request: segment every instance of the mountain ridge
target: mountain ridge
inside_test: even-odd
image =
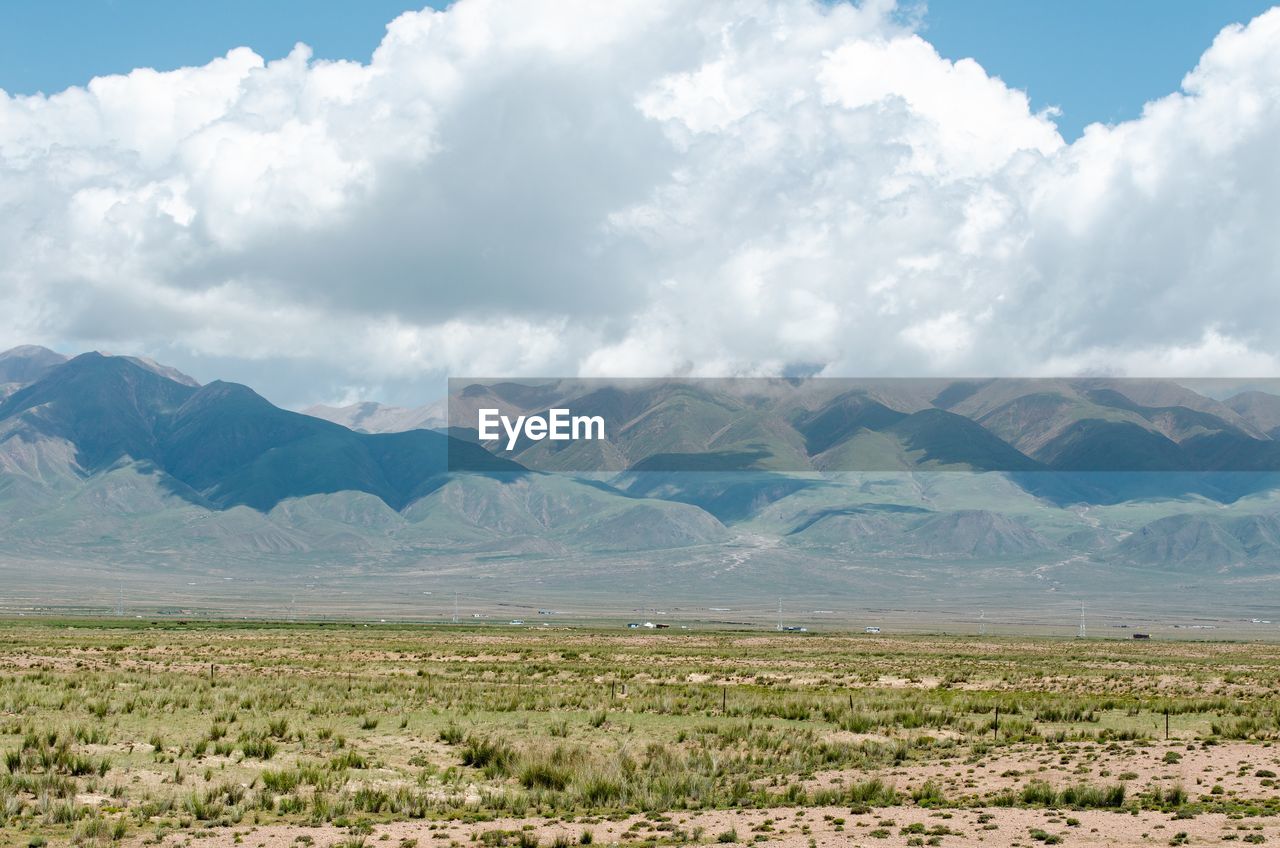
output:
[[[75,446],[75,463],[86,476],[105,470],[122,461],[145,462],[222,508],[242,504],[265,510],[289,497],[350,490],[371,493],[398,509],[422,494],[446,474],[450,455],[457,452],[481,470],[521,472],[520,465],[483,452],[477,447],[431,431],[419,430],[404,434],[358,434],[339,425],[279,409],[247,387],[219,381],[196,387],[175,381],[128,358],[89,353],[72,358],[0,402],[0,440],[56,438]],[[411,480],[405,469],[422,476]]]
[[[824,586],[856,572],[888,587],[927,574],[953,573],[966,580],[1073,574],[1083,567],[1142,581],[1161,569],[1187,576],[1280,574],[1280,450],[1275,439],[1257,438],[1272,396],[1227,398],[1250,417],[1247,428],[1213,414],[1215,401],[1189,399],[1180,387],[1114,395],[1098,380],[1032,382],[946,381],[831,383],[765,381],[758,392],[648,381],[602,387],[574,382],[464,387],[463,409],[492,404],[520,415],[562,405],[604,412],[619,424],[617,441],[554,448],[549,442],[520,441],[514,459],[430,428],[375,434],[277,407],[245,385],[220,381],[192,385],[141,359],[91,353],[68,359],[33,351],[22,366],[32,379],[0,401],[0,529],[9,559],[83,563],[87,575],[140,564],[163,570],[178,561],[202,570],[222,564],[358,574],[370,568],[412,571],[428,561],[444,571],[497,579],[511,568],[550,584],[593,569],[710,586],[748,573],[751,587],[772,593],[800,573]],[[583,458],[603,469],[593,474],[573,470]],[[870,470],[839,471],[854,458]]]

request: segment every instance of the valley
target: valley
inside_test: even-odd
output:
[[[329,410],[360,429],[275,407],[246,386],[198,382],[150,360],[89,354],[69,359],[42,349],[22,348],[0,355],[0,537],[0,608],[19,615],[98,614],[292,618],[343,616],[416,621],[453,619],[455,596],[463,616],[526,618],[551,608],[580,621],[632,619],[641,610],[662,610],[686,623],[719,620],[716,608],[734,609],[733,621],[768,627],[781,600],[797,626],[972,629],[981,610],[991,622],[1069,634],[1084,602],[1102,627],[1159,628],[1167,636],[1207,626],[1256,637],[1263,621],[1280,621],[1280,466],[1269,466],[1280,399],[1254,387],[1218,399],[1170,381],[805,381],[465,384],[447,406],[451,417],[490,408],[517,418],[564,405],[609,421],[609,439],[575,442],[517,439],[514,452],[491,453],[463,428],[420,429],[441,408]]]

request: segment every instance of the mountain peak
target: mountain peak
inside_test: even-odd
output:
[[[42,346],[34,345],[21,345],[0,353],[0,386],[10,385],[14,388],[19,388],[40,378],[51,369],[67,361],[65,356]],[[0,398],[8,393],[0,391]]]
[[[203,414],[210,410],[219,410],[220,415],[233,414],[238,415],[248,412],[258,412],[276,409],[270,402],[250,388],[241,384],[216,379],[191,393],[177,413],[177,419],[182,420]]]
[[[386,433],[401,432],[416,429],[442,429],[447,426],[445,403],[439,401],[419,407],[409,408],[386,405],[371,401],[364,401],[344,406],[314,405],[303,410],[303,414],[328,421],[358,432],[373,433]]]
[[[149,357],[129,354],[115,354],[105,351],[91,351],[98,356],[127,361],[175,382],[197,389],[201,384],[193,378],[173,367],[164,365]]]
[[[41,378],[16,391],[0,404],[0,419],[19,419],[29,433],[64,439],[76,446],[76,462],[85,472],[102,469],[125,457],[138,461],[156,458],[155,426],[161,417],[180,406],[194,389],[175,382],[129,360],[90,351],[50,369]]]
[[[49,369],[40,382],[55,384],[81,379],[87,376],[125,375],[150,381],[161,380],[172,382],[168,377],[132,357],[114,356],[96,351],[89,351],[64,360],[53,368]]]
[[[38,345],[19,345],[0,353],[0,361],[15,358],[39,358],[54,359],[65,362],[66,357],[48,348]]]
[[[197,394],[220,397],[249,397],[264,400],[259,394],[249,387],[235,382],[220,380],[215,380],[203,386]]]
[[[197,388],[201,385],[198,381],[173,367],[164,365],[148,357],[138,356],[124,356],[120,357],[173,381],[190,387]]]
[[[1250,390],[1239,393],[1223,401],[1224,405],[1230,408],[1251,424],[1274,438],[1280,437],[1280,396],[1266,392]]]

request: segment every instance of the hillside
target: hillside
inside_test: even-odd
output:
[[[441,484],[451,450],[478,468],[497,471],[519,470],[519,465],[484,453],[477,447],[428,430],[382,435],[357,434],[341,426],[274,407],[247,387],[218,381],[199,388],[169,378],[130,359],[91,353],[67,361],[0,403],[0,449],[60,442],[73,448],[75,471],[89,476],[123,462],[142,463],[174,484],[174,490],[219,507],[243,505],[266,511],[286,498],[344,491],[369,492],[397,509]]]
[[[1275,428],[1266,398],[1273,398],[1280,416],[1280,394],[1220,402],[1169,380],[1108,380],[1091,378],[975,381],[818,379],[810,380],[553,381],[535,384],[463,385],[449,398],[450,426],[474,429],[475,410],[489,404],[509,415],[545,413],[550,404],[572,408],[575,414],[602,415],[610,426],[607,446],[521,441],[510,454],[501,443],[486,446],[531,468],[566,471],[692,471],[859,472],[942,469],[1022,473],[1039,471],[1131,473],[1280,471],[1280,456],[1269,430]],[[1257,422],[1230,407],[1247,403]]]
[[[363,402],[338,407],[319,404],[304,409],[302,413],[341,425],[357,432],[372,433],[392,433],[415,429],[444,429],[447,425],[444,403],[440,402],[413,408],[390,406],[374,402]]]
[[[1254,581],[1280,578],[1280,443],[1263,432],[1269,401],[1256,397],[1194,400],[1179,386],[1141,391],[1088,381],[863,381],[568,382],[463,387],[463,410],[491,404],[516,414],[562,405],[612,421],[607,442],[520,442],[513,456],[428,428],[371,433],[276,407],[246,386],[217,381],[204,385],[150,360],[93,353],[70,358],[25,348],[0,358],[13,389],[0,403],[0,583],[35,569],[69,598],[122,579],[151,581],[175,598],[183,585],[235,580],[264,569],[292,585],[327,586],[336,593],[404,592],[413,573],[549,593],[584,592],[759,598],[802,584],[819,596],[857,589],[863,596],[937,604],[964,593],[1128,595],[1195,585],[1203,597],[1252,597]],[[352,425],[391,420],[383,407],[348,408]],[[1173,585],[1154,574],[1178,575]]]

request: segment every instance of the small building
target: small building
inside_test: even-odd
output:
[[[1148,640],[1151,638],[1149,633],[1145,633],[1136,632],[1131,635],[1134,640]]]
[[[881,634],[881,628],[877,626],[868,626],[864,628],[864,633],[869,634]]]

